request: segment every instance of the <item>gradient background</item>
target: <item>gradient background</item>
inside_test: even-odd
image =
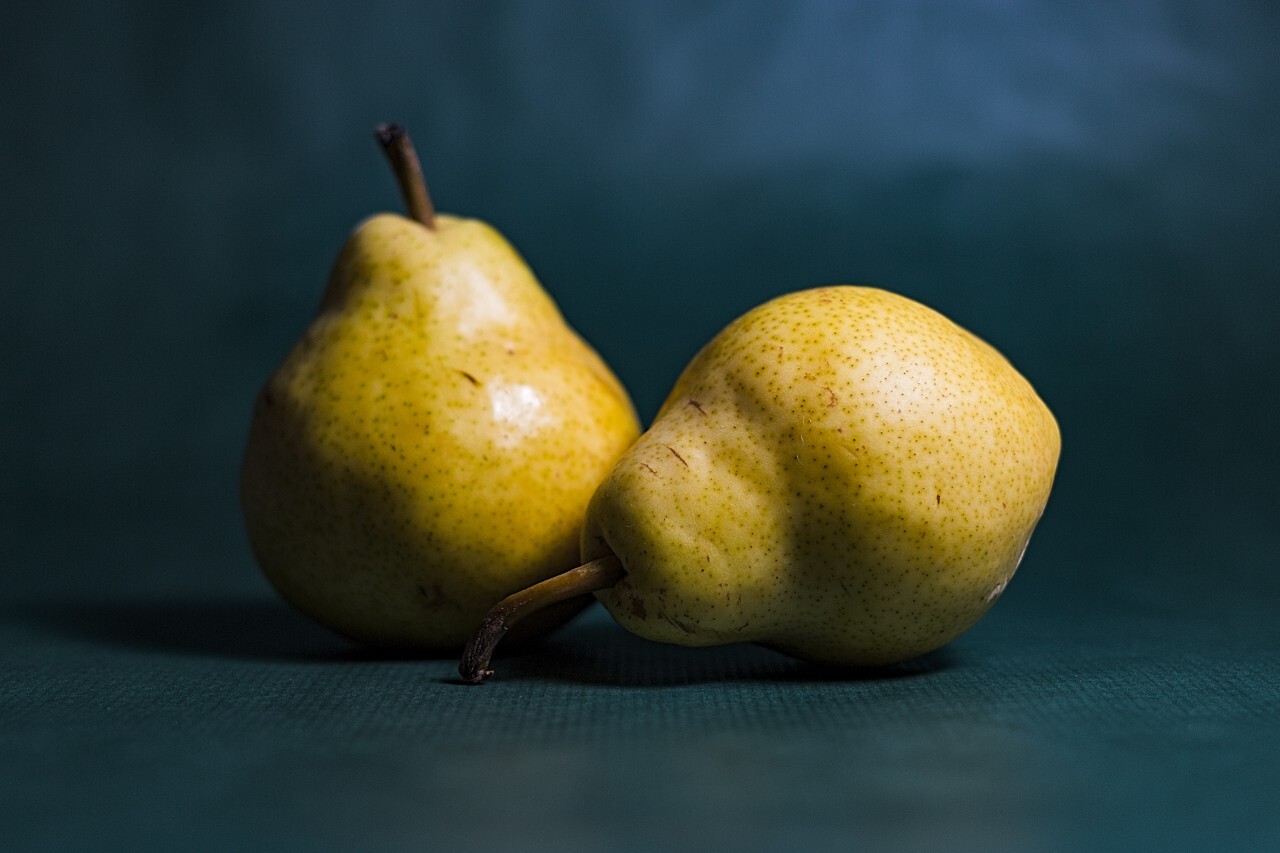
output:
[[[757,846],[1059,849],[1208,848],[1226,832],[1240,849],[1280,843],[1280,653],[1276,423],[1280,412],[1280,10],[1268,2],[667,2],[591,4],[547,3],[243,3],[47,3],[6,11],[0,33],[0,270],[4,271],[0,440],[4,583],[0,595],[0,833],[22,848],[479,849],[507,841],[525,849]],[[927,302],[1003,349],[1057,413],[1065,439],[1057,488],[1022,571],[994,614],[944,653],[882,679],[836,679],[760,650],[676,651],[625,637],[597,612],[509,666],[483,691],[445,685],[452,663],[370,659],[293,615],[258,576],[239,523],[235,478],[253,393],[308,322],[333,257],[356,221],[400,202],[370,130],[380,120],[403,122],[417,141],[438,208],[490,220],[523,253],[571,321],[609,360],[649,419],[687,358],[726,322],[769,296],[822,283],[873,283]]]

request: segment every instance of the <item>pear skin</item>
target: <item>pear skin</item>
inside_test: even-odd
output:
[[[258,395],[242,467],[241,498],[250,543],[266,576],[283,596],[312,618],[357,641],[376,645],[444,650],[459,647],[491,606],[509,593],[577,565],[580,527],[592,492],[640,430],[628,395],[604,362],[569,326],[520,256],[494,229],[479,221],[436,214],[430,226],[391,213],[365,220],[351,235],[333,269],[316,318]]]
[[[938,313],[904,297],[870,287],[837,286],[798,292],[768,302],[731,323],[685,369],[650,429],[624,454],[592,499],[581,543],[584,562],[617,556],[621,580],[594,593],[623,627],[651,640],[693,646],[752,641],[810,661],[859,666],[891,664],[937,649],[969,628],[993,605],[1009,583],[1048,500],[1060,451],[1058,423],[1028,382],[996,350]]]

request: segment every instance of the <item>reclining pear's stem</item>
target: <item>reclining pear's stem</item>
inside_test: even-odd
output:
[[[429,195],[420,162],[406,130],[396,124],[379,124],[375,130],[375,135],[391,165],[401,192],[407,212],[414,219],[430,229],[435,229],[435,211]]]
[[[491,609],[465,647],[459,667],[459,673],[466,684],[479,684],[494,671],[488,668],[493,653],[500,640],[513,625],[528,614],[568,599],[612,587],[626,574],[618,557],[610,554],[529,587],[505,598]]]

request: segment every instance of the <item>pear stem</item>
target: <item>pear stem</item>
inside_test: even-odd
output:
[[[435,227],[435,211],[429,195],[419,159],[407,132],[400,125],[383,123],[375,127],[375,136],[389,161],[400,189],[406,209],[411,217],[431,230]]]
[[[619,557],[610,554],[529,587],[505,598],[491,609],[464,648],[458,671],[466,684],[479,684],[494,672],[488,667],[496,646],[511,627],[527,615],[567,599],[612,587],[626,574]]]

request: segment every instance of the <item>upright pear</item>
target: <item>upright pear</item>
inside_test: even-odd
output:
[[[1000,596],[1020,562],[1048,499],[1061,449],[1057,421],[1030,385],[998,351],[940,314],[910,299],[870,287],[837,286],[792,293],[764,304],[727,326],[686,367],[650,429],[623,455],[592,499],[581,545],[586,565],[496,609],[463,658],[463,679],[481,681],[500,628],[542,602],[592,590],[618,622],[641,637],[690,646],[743,642],[763,644],[799,658],[832,664],[864,666],[895,663],[941,647],[974,624]]]
[[[316,620],[357,641],[386,646],[444,649],[458,647],[489,608],[508,594],[576,565],[581,522],[594,489],[640,430],[627,392],[596,353],[570,327],[520,256],[500,234],[483,222],[433,213],[409,140],[397,127],[379,131],[414,218],[380,213],[358,226],[337,258],[316,317],[257,397],[242,468],[241,499],[249,540],[265,574],[284,597]]]

